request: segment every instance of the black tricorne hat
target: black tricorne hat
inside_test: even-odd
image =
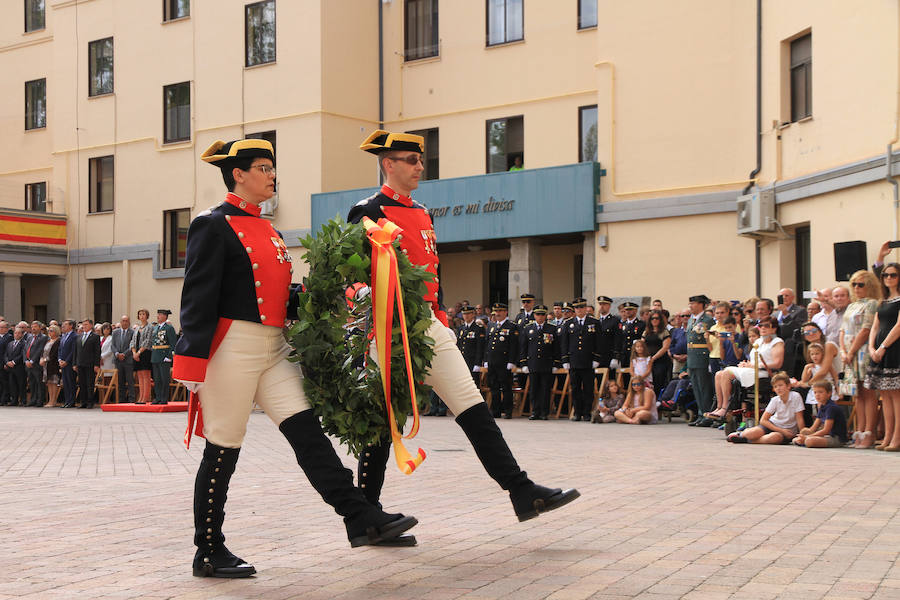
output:
[[[272,144],[266,140],[258,139],[244,139],[227,142],[216,141],[205,150],[201,156],[201,160],[220,168],[228,168],[230,163],[237,159],[252,158],[268,158],[275,164],[274,150]]]
[[[689,302],[698,302],[706,305],[710,303],[710,299],[704,294],[689,296]]]
[[[360,144],[360,149],[377,155],[383,152],[392,150],[403,151],[411,151],[424,153],[424,138],[419,135],[407,133],[393,133],[378,129],[371,134]]]

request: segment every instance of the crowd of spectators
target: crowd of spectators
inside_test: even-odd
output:
[[[149,310],[141,309],[138,313],[138,324],[133,326],[128,316],[124,314],[117,323],[95,323],[92,319],[51,321],[45,324],[40,321],[10,323],[0,315],[0,354],[3,364],[0,374],[0,406],[56,407],[89,409],[100,403],[98,385],[107,385],[115,378],[118,397],[110,400],[121,402],[165,404],[169,401],[172,354],[176,338],[173,326],[168,321],[169,310],[158,310],[157,323],[149,323]],[[151,369],[154,373],[151,386]]]

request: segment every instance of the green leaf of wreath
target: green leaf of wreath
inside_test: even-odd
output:
[[[293,349],[290,360],[300,363],[304,374],[304,386],[307,396],[325,431],[339,439],[357,458],[367,446],[390,437],[379,366],[368,356],[371,306],[371,295],[356,301],[351,316],[344,291],[356,282],[370,283],[370,247],[362,224],[349,224],[339,217],[325,224],[315,237],[310,235],[300,241],[306,251],[304,259],[310,266],[299,301],[297,320],[288,331],[288,340]],[[402,288],[403,300],[418,406],[424,408],[430,398],[431,388],[423,383],[430,368],[434,341],[425,334],[431,323],[430,305],[424,300],[426,285],[434,276],[422,267],[414,266],[400,250],[398,241],[395,245]],[[395,306],[392,339],[391,399],[398,428],[401,432],[412,409],[402,352],[402,336]],[[353,334],[347,335],[346,324],[354,319]]]

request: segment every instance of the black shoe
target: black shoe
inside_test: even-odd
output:
[[[540,418],[540,419],[545,421],[548,420],[548,416],[546,415],[542,415]]]
[[[511,413],[505,413],[503,417],[505,419],[511,419],[512,417]]]
[[[541,416],[535,414],[531,414],[533,415],[529,416],[528,420],[541,420]]]
[[[702,417],[698,417],[693,421],[691,421],[686,424],[689,426],[696,426],[702,419]]]
[[[348,536],[350,541],[351,547],[357,547],[365,545],[414,545],[416,539],[412,536],[401,536],[401,534],[410,529],[418,523],[417,518],[400,515],[391,515],[398,517],[380,526],[371,525],[365,529],[365,533],[358,535],[351,535],[351,526],[348,524]],[[400,544],[391,543],[400,537],[413,537],[413,544],[409,544],[407,540]]]
[[[696,422],[696,426],[698,427],[702,427],[707,428],[712,426],[715,422],[712,418],[705,417]]]
[[[417,540],[413,534],[405,534],[394,538],[383,540],[374,544],[374,545],[388,547],[412,547],[417,545]]]
[[[198,577],[237,578],[250,577],[256,573],[255,568],[230,552],[225,546],[221,545],[212,552],[206,552],[198,549],[195,555],[193,563],[193,576]]]
[[[550,511],[565,505],[580,497],[580,493],[575,489],[562,490],[558,488],[552,489],[532,483],[530,486],[525,486],[509,494],[516,514],[520,522],[535,518],[541,513]]]

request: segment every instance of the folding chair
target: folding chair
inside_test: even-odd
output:
[[[594,398],[592,405],[591,414],[593,416],[597,410],[601,394],[608,381],[609,369],[600,367],[594,370],[595,374],[593,394]],[[599,383],[595,375],[602,375]],[[572,415],[572,410],[570,410],[570,419]]]
[[[102,405],[109,401],[110,394],[113,394],[114,401],[118,401],[118,383],[117,376],[118,372],[116,369],[108,370],[101,369],[97,374],[95,381],[95,388],[99,396],[99,404]],[[109,383],[106,383],[106,377],[109,377]]]
[[[555,418],[559,419],[564,401],[568,398],[568,404],[571,408],[572,404],[570,390],[570,379],[568,370],[556,368],[552,371],[554,375],[560,375],[565,374],[564,382],[561,388],[559,385],[559,377],[554,377],[553,385],[551,389],[550,408],[549,412],[553,413],[554,402],[556,402],[556,409]]]
[[[527,377],[524,387],[513,387],[513,410],[512,415],[513,417],[522,416],[525,401],[528,397],[531,379],[531,377]],[[521,369],[516,368],[513,373],[521,373]]]

